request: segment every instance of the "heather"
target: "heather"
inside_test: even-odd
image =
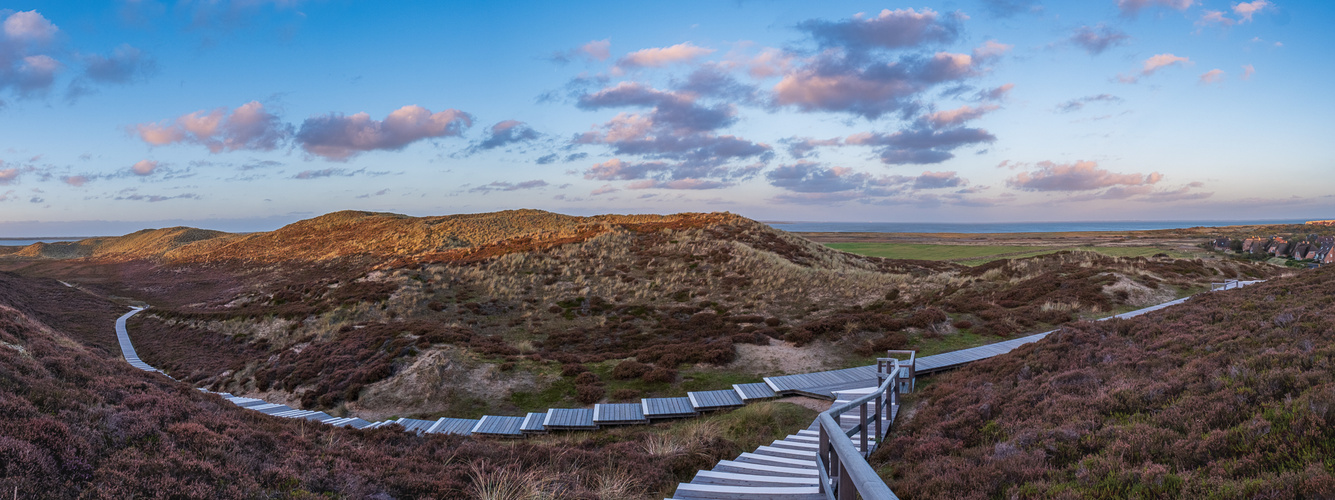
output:
[[[100,301],[53,282],[0,274],[0,380],[0,490],[26,498],[472,498],[491,488],[512,488],[559,498],[638,498],[659,495],[703,466],[803,427],[812,419],[811,411],[781,402],[693,421],[591,433],[558,435],[526,441],[491,441],[440,435],[418,436],[394,427],[368,431],[333,428],[319,423],[276,418],[249,411],[156,374],[137,371],[100,349],[87,346],[34,317],[64,315],[67,306]],[[119,308],[102,301],[102,335],[115,339],[110,326]],[[38,303],[10,302],[25,290],[47,290],[49,300]]]
[[[134,248],[135,242],[152,242],[136,260],[126,253],[61,260],[4,260],[29,274],[59,276],[105,294],[135,297],[155,306],[129,323],[142,357],[176,377],[214,390],[253,395],[341,414],[429,417],[511,414],[640,397],[683,395],[687,390],[714,389],[790,369],[765,361],[770,353],[795,347],[819,353],[823,364],[805,371],[870,363],[876,352],[906,347],[928,352],[987,343],[1077,320],[1166,301],[1204,288],[1213,280],[1273,276],[1277,268],[1227,259],[1176,259],[1166,256],[1119,258],[1088,252],[1062,252],[971,267],[944,262],[893,260],[844,253],[729,213],[572,218],[533,210],[434,218],[342,211],[253,235],[214,235],[188,243],[180,230],[137,233],[98,248]],[[628,361],[644,367],[634,376],[611,374],[613,368]],[[599,375],[598,381],[578,379],[570,364]]]
[[[911,498],[1328,498],[1335,495],[1335,313],[1335,282],[1326,268],[1238,290],[1202,294],[1184,304],[1130,320],[1075,323],[1037,343],[932,380],[918,393],[912,416],[872,460],[900,497]]]

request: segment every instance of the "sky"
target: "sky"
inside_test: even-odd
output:
[[[1335,113],[1334,1],[1094,0],[1083,1],[987,0],[899,3],[851,1],[489,2],[369,2],[302,0],[135,0],[114,2],[11,2],[0,5],[0,237],[119,234],[139,228],[182,224],[236,231],[268,230],[293,221],[343,209],[434,215],[532,208],[577,215],[727,211],[762,220],[925,222],[1335,219],[1335,157],[1329,120]]]

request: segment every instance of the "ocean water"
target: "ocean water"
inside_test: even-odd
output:
[[[46,238],[24,239],[20,239],[0,238],[0,246],[26,246],[40,242],[48,243],[77,241],[85,238]]]
[[[1207,226],[1255,225],[1260,224],[1304,224],[1306,220],[1294,220],[1278,219],[1274,220],[1156,221],[1106,221],[1050,222],[978,223],[905,223],[861,222],[795,222],[765,221],[772,227],[791,232],[874,232],[897,233],[1013,233],[1036,232],[1117,231],[1173,229]]]

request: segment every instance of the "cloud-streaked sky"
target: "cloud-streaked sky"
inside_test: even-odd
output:
[[[1081,1],[985,0],[903,3],[775,1],[573,2],[369,2],[304,0],[124,1],[104,3],[24,2],[0,5],[0,233],[13,222],[231,220],[229,228],[271,229],[279,223],[346,208],[430,215],[530,207],[574,214],[726,210],[765,220],[986,222],[990,221],[1335,218],[1335,150],[1332,146],[1335,4],[1326,1],[1104,0]]]

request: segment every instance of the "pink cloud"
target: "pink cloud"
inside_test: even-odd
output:
[[[1213,69],[1199,76],[1199,82],[1202,84],[1210,84],[1217,83],[1223,80],[1224,76],[1224,72],[1219,69]]]
[[[693,45],[689,42],[662,48],[647,48],[626,55],[618,61],[617,66],[624,68],[649,67],[663,67],[676,63],[687,62],[709,54],[715,52],[715,49],[706,48]]]
[[[604,61],[610,57],[610,39],[589,42],[581,46],[578,50],[592,59],[599,61]]]
[[[1248,64],[1248,65],[1242,65],[1243,71],[1241,78],[1243,80],[1249,80],[1253,75],[1255,73],[1255,69],[1253,65]]]
[[[1148,7],[1155,6],[1167,8],[1181,11],[1185,10],[1195,4],[1195,0],[1117,0],[1117,7],[1121,10],[1122,14],[1130,16],[1136,14],[1141,10]]]
[[[296,140],[306,152],[334,160],[345,160],[363,152],[375,150],[398,150],[421,139],[458,136],[474,122],[472,116],[455,108],[434,113],[418,105],[408,105],[392,112],[382,121],[373,120],[364,112],[348,116],[336,113],[318,116],[306,119],[295,136]]]
[[[59,30],[56,26],[39,13],[34,10],[15,12],[8,16],[3,23],[3,31],[6,36],[12,39],[33,42],[46,42],[51,40]]]
[[[62,178],[62,181],[69,185],[76,187],[80,187],[87,183],[90,179],[88,177],[81,175],[77,175],[75,176],[67,176]]]
[[[1144,61],[1142,69],[1137,75],[1119,75],[1117,80],[1123,83],[1134,83],[1142,77],[1149,76],[1161,69],[1166,67],[1178,65],[1191,64],[1190,58],[1177,56],[1170,53],[1165,53],[1153,56]]]
[[[1190,62],[1188,58],[1176,56],[1170,53],[1156,55],[1146,60],[1143,67],[1142,74],[1149,75],[1161,68],[1177,64]]]
[[[980,60],[989,60],[997,58],[1009,52],[1013,47],[1013,45],[1000,43],[993,40],[988,40],[972,51],[972,58]]]
[[[147,160],[142,160],[131,166],[131,171],[135,174],[141,176],[147,176],[152,174],[158,168],[159,164],[157,161]]]
[[[1099,167],[1096,161],[1079,161],[1067,164],[1059,164],[1048,161],[1037,162],[1037,170],[1030,172],[1022,172],[1016,176],[1007,180],[1008,186],[1027,191],[1087,191],[1119,186],[1138,186],[1154,184],[1163,179],[1162,174],[1156,172],[1148,174],[1126,174],[1114,173]]]
[[[598,196],[598,195],[614,193],[620,191],[620,189],[616,188],[609,184],[606,184],[590,192],[591,196]]]
[[[1236,4],[1232,8],[1235,14],[1239,16],[1241,23],[1252,22],[1254,14],[1274,5],[1266,0],[1255,0],[1251,2],[1243,2]]]
[[[952,110],[939,111],[931,114],[924,117],[926,121],[934,127],[941,128],[962,124],[966,122],[977,118],[1000,107],[996,105],[984,105],[976,107],[972,107],[965,105]]]
[[[1233,19],[1226,16],[1224,12],[1219,11],[1205,10],[1195,25],[1202,26],[1213,24],[1224,26],[1231,26],[1236,23]]]
[[[159,146],[177,143],[191,143],[205,146],[212,153],[239,150],[256,150],[267,151],[275,149],[291,134],[291,127],[281,122],[278,117],[265,110],[262,103],[251,101],[230,111],[224,107],[190,113],[170,121],[137,124],[134,129],[141,140],[153,146]]]
[[[9,168],[7,169],[0,169],[0,185],[7,185],[17,180],[21,172],[18,168]]]
[[[759,79],[776,76],[790,72],[797,58],[786,51],[774,48],[766,48],[757,55],[746,62],[747,70],[750,76]]]

